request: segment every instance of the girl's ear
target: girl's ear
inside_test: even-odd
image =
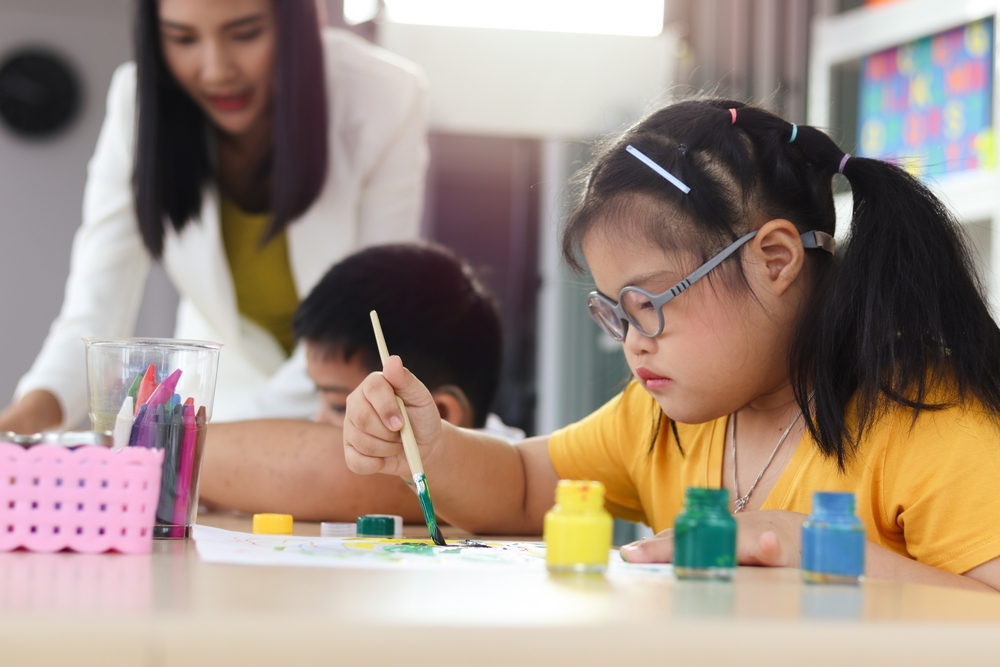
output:
[[[437,388],[431,392],[442,419],[456,426],[468,428],[472,427],[474,420],[473,410],[467,396],[458,386],[448,384]]]
[[[783,219],[774,219],[762,226],[752,243],[760,268],[760,277],[775,295],[780,296],[794,283],[801,273],[805,257],[805,252],[797,229],[790,221]]]

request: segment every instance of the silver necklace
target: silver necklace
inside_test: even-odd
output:
[[[801,407],[787,427],[777,443],[771,455],[763,467],[748,491],[745,495],[740,495],[737,474],[736,437],[736,424],[737,412],[732,413],[731,417],[732,427],[732,434],[731,447],[733,463],[733,485],[736,497],[734,513],[738,513],[744,509],[749,500],[751,495],[771,463],[786,438],[794,425],[803,412]],[[811,401],[812,395],[809,398]]]

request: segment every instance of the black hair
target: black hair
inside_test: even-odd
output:
[[[959,226],[943,204],[920,182],[892,163],[846,156],[828,135],[813,127],[794,126],[766,110],[729,100],[688,100],[657,110],[605,147],[590,166],[581,201],[568,220],[563,238],[563,257],[579,271],[578,253],[585,236],[598,226],[602,233],[641,235],[664,249],[691,249],[704,260],[769,219],[786,218],[802,232],[814,230],[835,234],[832,181],[839,168],[850,184],[854,203],[849,239],[832,255],[819,249],[807,251],[814,292],[802,311],[787,366],[798,405],[805,411],[807,428],[824,454],[835,458],[841,468],[879,417],[894,404],[912,409],[914,422],[921,411],[940,409],[975,398],[995,419],[1000,412],[1000,330],[992,318]],[[630,143],[691,188],[686,195],[624,149]],[[720,280],[747,286],[738,252],[720,266]],[[930,394],[936,388],[954,390],[941,401],[932,402]],[[848,406],[855,407],[856,427],[848,425]]]
[[[471,267],[449,249],[430,243],[379,245],[353,254],[332,267],[300,305],[293,322],[296,337],[320,346],[328,353],[340,353],[347,361],[359,354],[361,362],[370,372],[382,368],[369,314],[377,310],[388,348],[432,391],[449,383],[462,389],[472,406],[474,427],[483,427],[498,388],[502,353],[502,327],[497,302],[475,275]]]
[[[136,215],[144,244],[154,258],[162,257],[166,220],[180,233],[190,219],[200,217],[203,188],[213,177],[207,142],[208,122],[203,112],[178,84],[165,63],[161,43],[157,0],[137,0],[134,31],[137,72],[137,125],[133,185]],[[309,208],[322,190],[327,170],[327,104],[322,45],[315,0],[273,0],[277,34],[274,69],[272,153],[261,167],[261,183],[270,176],[270,202],[271,224],[262,242],[272,239]]]

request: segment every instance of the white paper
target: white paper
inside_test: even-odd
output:
[[[460,541],[451,540],[448,547],[436,547],[427,539],[405,539],[317,537],[262,535],[230,531],[196,524],[193,534],[199,558],[208,563],[305,567],[329,567],[351,569],[422,570],[441,571],[497,569],[507,571],[545,572],[545,546],[543,542],[483,541],[489,548],[463,546]],[[631,565],[624,562],[615,549],[609,553],[609,572],[632,574],[672,574],[672,567],[668,565]]]

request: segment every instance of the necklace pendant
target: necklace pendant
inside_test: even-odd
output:
[[[738,513],[744,509],[749,499],[749,494],[748,494],[741,497],[739,497],[735,500],[735,504],[734,513]]]

